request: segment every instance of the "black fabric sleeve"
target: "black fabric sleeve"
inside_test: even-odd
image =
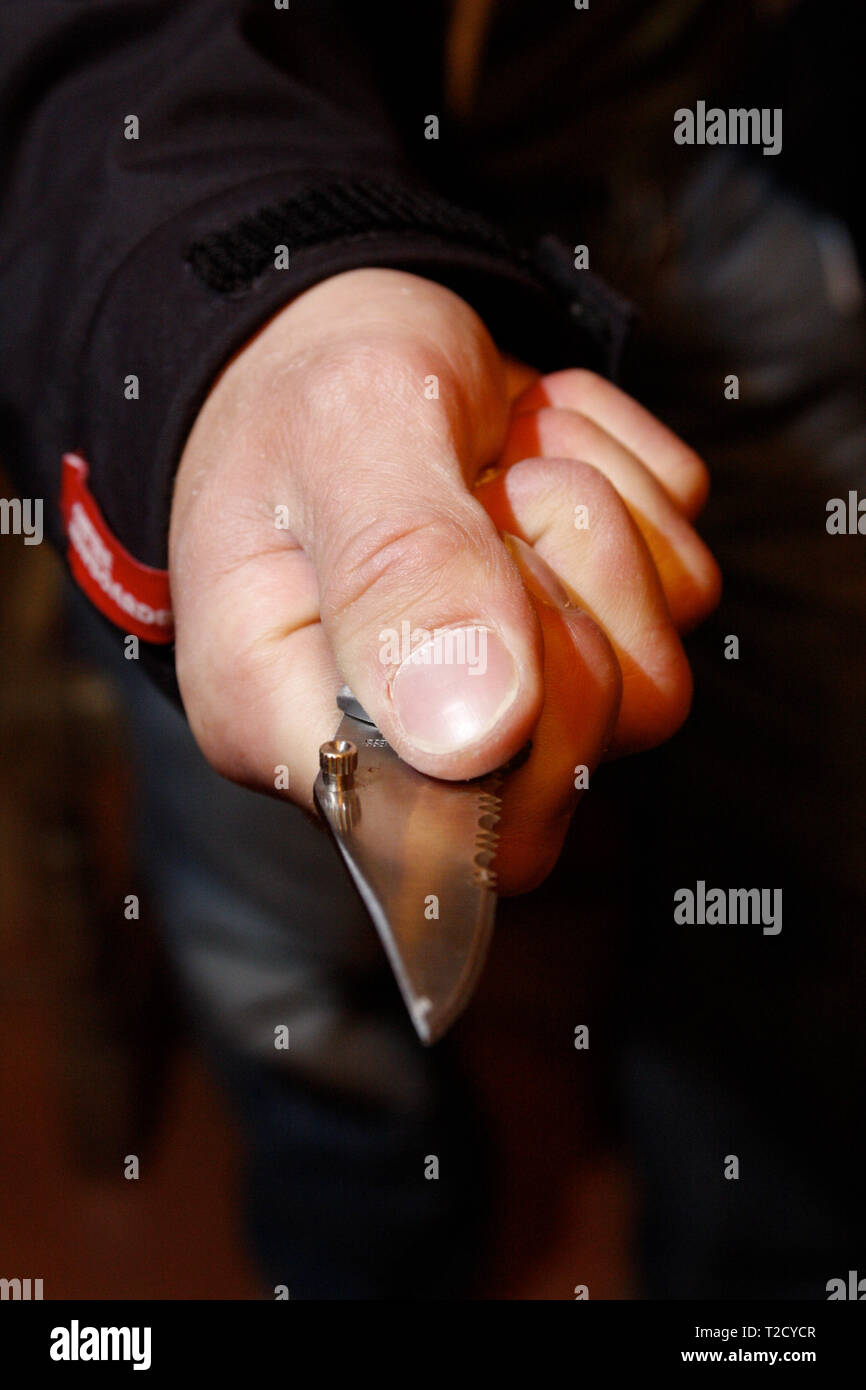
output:
[[[60,547],[64,544],[56,505],[62,452],[78,449],[89,462],[91,488],[111,530],[138,561],[164,568],[172,481],[185,438],[220,366],[275,312],[301,289],[342,270],[370,264],[408,269],[446,283],[473,304],[503,347],[543,368],[580,362],[610,371],[624,330],[622,306],[551,239],[537,248],[516,250],[478,215],[453,206],[418,178],[405,152],[406,133],[391,129],[381,93],[367,71],[367,51],[356,5],[292,2],[290,10],[227,0],[6,0],[0,11],[0,122],[5,133],[2,173],[0,450],[21,491],[45,498],[46,529]],[[171,651],[148,655],[170,683]],[[394,8],[389,23],[411,24],[411,8]],[[277,245],[289,250],[289,269],[274,266]],[[139,399],[126,399],[124,382],[137,376]]]

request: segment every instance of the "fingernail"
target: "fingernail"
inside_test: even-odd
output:
[[[391,696],[395,713],[408,739],[420,750],[436,753],[452,753],[478,742],[493,729],[517,697],[519,678],[516,662],[506,644],[496,631],[482,623],[437,630],[405,658],[391,681]]]
[[[519,538],[509,533],[503,533],[503,540],[519,569],[525,584],[534,596],[549,607],[559,610],[574,608],[567,592],[552,569],[532,547]]]

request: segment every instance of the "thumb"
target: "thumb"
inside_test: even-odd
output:
[[[506,417],[505,395],[493,370],[457,371],[430,343],[401,344],[364,373],[365,392],[355,394],[327,438],[329,457],[339,460],[339,485],[320,486],[321,468],[302,471],[302,545],[315,566],[321,619],[340,673],[400,756],[426,774],[453,779],[482,775],[516,754],[530,735],[542,704],[542,637],[533,606],[495,525],[468,486],[489,459]],[[429,402],[419,397],[418,382],[432,369],[441,383],[441,397]]]
[[[469,494],[461,478],[419,477],[407,461],[395,461],[364,498],[354,489],[358,528],[345,544],[328,549],[318,571],[321,616],[342,675],[399,755],[423,772],[445,778],[466,778],[484,774],[513,756],[528,739],[540,711],[542,696],[542,643],[537,619],[515,566],[486,512]]]

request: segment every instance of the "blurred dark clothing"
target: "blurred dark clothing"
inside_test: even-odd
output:
[[[472,89],[453,94],[454,117],[460,124],[459,148],[468,190],[508,226],[529,228],[565,212],[579,219],[582,199],[603,186],[607,194],[630,182],[645,185],[649,179],[674,187],[701,153],[673,143],[673,112],[702,98],[710,101],[741,74],[768,27],[767,8],[754,0],[737,0],[721,5],[708,0],[609,0],[577,13],[572,4],[540,3],[529,8],[522,0],[489,0],[487,24],[476,56]],[[412,100],[408,72],[403,120]]]
[[[836,1269],[856,1268],[866,1229],[861,1177],[866,1141],[859,1097],[866,1083],[864,1014],[866,883],[866,742],[861,735],[866,703],[866,558],[861,537],[827,534],[826,501],[866,487],[866,325],[862,295],[837,296],[836,255],[846,256],[845,231],[782,191],[764,171],[725,153],[709,160],[674,209],[680,249],[640,298],[643,320],[623,382],[694,445],[710,465],[713,492],[700,528],[723,568],[722,606],[687,645],[696,678],[691,719],[668,747],[611,770],[610,794],[632,823],[626,842],[626,961],[615,1033],[628,1039],[623,1058],[627,1121],[646,1182],[646,1280],[653,1297],[822,1297]],[[673,892],[700,879],[710,885],[782,887],[784,910],[782,933],[764,937],[759,927],[674,926]],[[719,1179],[726,1154],[740,1155],[740,1181]],[[726,374],[739,375],[739,400],[724,399]],[[723,658],[727,634],[739,636],[739,660]]]

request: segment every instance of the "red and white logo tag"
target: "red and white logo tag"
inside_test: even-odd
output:
[[[68,561],[73,577],[90,600],[107,618],[124,631],[154,644],[167,644],[173,641],[174,631],[168,572],[150,567],[135,560],[110,531],[87,485],[89,467],[79,454],[68,453],[63,456],[60,507],[68,543]]]

